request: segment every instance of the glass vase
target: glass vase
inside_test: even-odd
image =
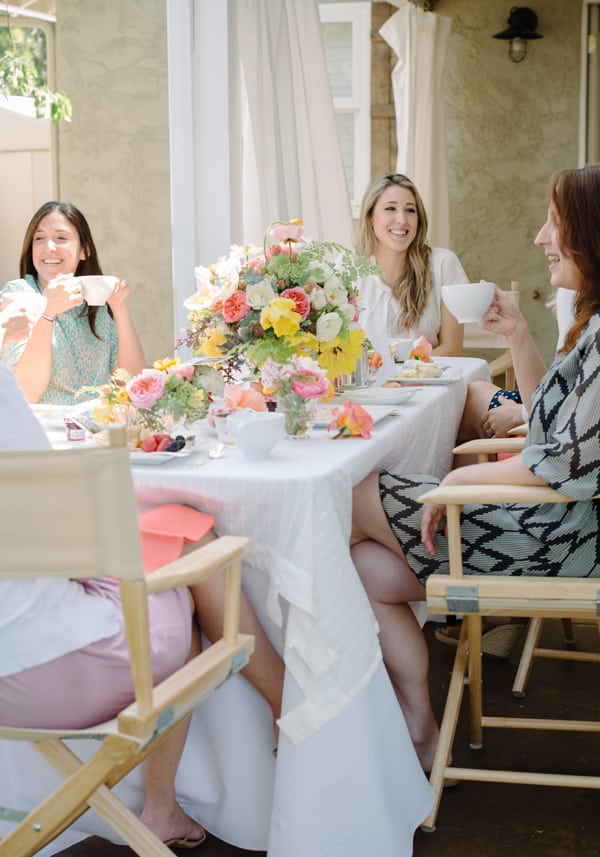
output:
[[[285,418],[284,422],[286,434],[291,438],[302,438],[307,437],[315,422],[318,400],[317,398],[306,398],[293,393],[288,394],[279,395],[277,399],[277,411],[283,413]]]

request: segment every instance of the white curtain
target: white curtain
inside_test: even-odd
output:
[[[400,9],[381,26],[380,33],[399,58],[392,74],[392,79],[397,126],[396,130],[398,152],[396,170],[408,176],[415,184],[424,200],[429,222],[429,239],[434,246],[450,247],[450,235],[443,91],[443,70],[447,39],[451,28],[451,19],[423,9],[406,0],[391,0]]]
[[[232,240],[260,243],[265,229],[272,220],[300,217],[305,221],[305,233],[314,239],[340,242],[350,247],[353,242],[352,218],[327,71],[317,0],[236,0],[230,5],[235,44],[230,46],[232,154],[231,179]]]

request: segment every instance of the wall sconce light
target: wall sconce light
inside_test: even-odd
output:
[[[529,7],[512,7],[508,20],[508,28],[494,35],[493,38],[509,40],[509,47],[508,54],[512,61],[516,63],[523,61],[527,53],[527,40],[544,38],[541,34],[536,32],[537,22],[537,15]]]

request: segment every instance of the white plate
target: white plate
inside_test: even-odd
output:
[[[413,396],[416,390],[410,390],[395,388],[389,388],[379,387],[376,388],[349,390],[340,395],[341,400],[346,399],[360,404],[369,405],[392,405],[396,406],[404,403]]]
[[[317,410],[317,415],[314,424],[315,427],[327,427],[333,419],[332,411],[337,407],[343,410],[343,405],[342,401],[338,401],[330,405],[319,406]],[[363,408],[368,412],[375,422],[395,413],[395,407],[391,405],[370,405]]]
[[[394,376],[394,380],[404,386],[425,386],[446,385],[458,381],[462,376],[461,368],[453,367],[444,368],[440,377],[433,378],[423,377],[412,377],[403,378],[398,376]]]
[[[169,452],[165,451],[157,452],[145,452],[139,449],[130,451],[131,463],[141,465],[157,465],[165,463],[169,461],[174,461],[185,458],[192,453],[192,449],[185,449],[175,452]]]

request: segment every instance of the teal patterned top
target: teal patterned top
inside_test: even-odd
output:
[[[40,399],[41,403],[66,405],[75,404],[84,400],[86,396],[76,398],[75,393],[83,386],[97,386],[107,382],[117,362],[118,338],[115,324],[106,306],[99,307],[96,317],[96,332],[100,338],[95,337],[90,329],[87,316],[80,315],[82,307],[78,306],[57,315],[53,324],[52,345],[52,369],[48,387]],[[43,289],[33,276],[29,275],[22,279],[7,282],[0,292],[0,296],[7,291],[42,293]],[[27,341],[7,341],[0,352],[0,358],[13,369],[26,347]],[[93,393],[88,393],[87,398],[95,397]]]

